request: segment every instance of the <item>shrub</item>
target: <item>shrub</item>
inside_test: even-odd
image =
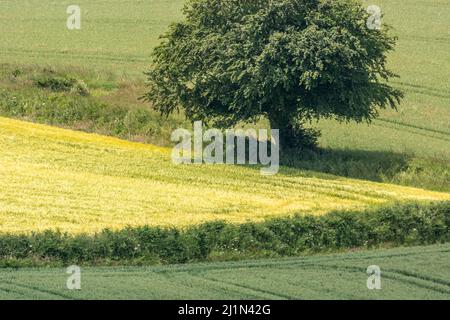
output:
[[[77,94],[81,96],[89,96],[90,94],[89,89],[87,85],[84,81],[80,80],[77,80],[75,84],[73,85],[71,89],[71,93]]]
[[[115,231],[108,230],[92,235],[70,235],[52,231],[27,235],[0,234],[0,265],[10,265],[14,260],[19,264],[24,261],[31,265],[39,263],[50,264],[73,263],[82,264],[117,263],[126,264],[159,263],[182,263],[211,260],[219,256],[221,260],[262,256],[290,256],[305,253],[327,252],[353,248],[371,248],[385,244],[396,245],[421,245],[446,242],[450,241],[450,201],[424,205],[414,204],[400,205],[361,212],[340,211],[321,216],[299,216],[273,219],[261,223],[229,224],[222,222],[211,222],[181,230],[146,226]]]
[[[46,76],[41,76],[36,78],[34,81],[37,86],[43,88],[47,88],[54,91],[70,91],[76,83],[77,81],[76,79],[68,77],[52,76],[44,75]]]
[[[34,79],[34,82],[36,86],[58,92],[69,92],[83,96],[89,96],[89,91],[88,87],[84,81],[75,79],[71,77],[65,76],[41,75]]]

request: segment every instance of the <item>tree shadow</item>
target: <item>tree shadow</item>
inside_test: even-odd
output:
[[[411,165],[411,156],[404,154],[386,151],[375,151],[344,149],[318,148],[314,150],[302,150],[284,149],[280,150],[280,166],[285,169],[296,169],[335,176],[379,182],[392,182],[396,181],[402,172],[407,172]],[[250,142],[258,144],[259,140],[247,136],[245,139],[245,150],[249,151]],[[255,166],[248,166],[247,164],[244,166],[260,170],[261,165]],[[272,147],[270,143],[267,146],[270,155]],[[234,153],[238,152],[235,147]],[[287,173],[292,175],[292,172]]]
[[[320,149],[313,151],[282,151],[280,156],[281,160],[281,165],[285,167],[312,171],[339,176],[351,178],[382,182],[390,181],[400,173],[408,169],[410,158],[408,155],[391,152],[356,150],[347,150]]]

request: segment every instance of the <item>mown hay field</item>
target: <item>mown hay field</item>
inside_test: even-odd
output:
[[[21,233],[42,231],[50,229],[73,233],[93,233],[105,228],[118,229],[128,226],[170,226],[181,227],[216,220],[239,223],[295,214],[324,214],[332,210],[359,209],[392,204],[397,202],[450,200],[450,194],[407,187],[348,179],[289,168],[283,168],[277,176],[261,176],[259,168],[250,166],[204,165],[174,165],[171,160],[171,149],[124,141],[118,139],[4,118],[0,118],[0,226],[0,233]]]
[[[81,268],[81,290],[68,290],[66,286],[68,275],[65,268],[25,269],[0,269],[0,299],[201,299],[358,299],[448,299],[450,295],[450,274],[448,267],[448,259],[450,252],[450,244],[421,247],[406,248],[299,258],[273,259],[268,260],[147,267],[107,267],[97,268],[89,267]],[[381,270],[381,290],[368,290],[366,269],[371,265],[378,265]]]

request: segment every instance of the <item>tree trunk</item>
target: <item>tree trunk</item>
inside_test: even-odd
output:
[[[317,140],[319,136],[319,132],[315,130],[311,129],[305,129],[300,122],[296,122],[292,117],[284,115],[270,116],[269,119],[271,129],[279,129],[280,133],[280,149],[314,149],[317,145]]]

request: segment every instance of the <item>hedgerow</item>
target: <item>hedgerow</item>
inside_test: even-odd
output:
[[[84,234],[74,235],[53,231],[24,235],[4,234],[0,235],[0,266],[25,265],[59,265],[72,263],[93,265],[100,264],[169,264],[268,256],[274,257],[338,251],[353,248],[372,248],[384,245],[396,246],[405,245],[420,245],[450,242],[450,202],[439,202],[428,204],[414,204],[398,205],[360,212],[354,211],[338,211],[322,216],[299,216],[278,218],[259,223],[229,224],[222,222],[212,222],[184,229],[153,227],[126,228],[118,231],[106,230],[93,235]]]

